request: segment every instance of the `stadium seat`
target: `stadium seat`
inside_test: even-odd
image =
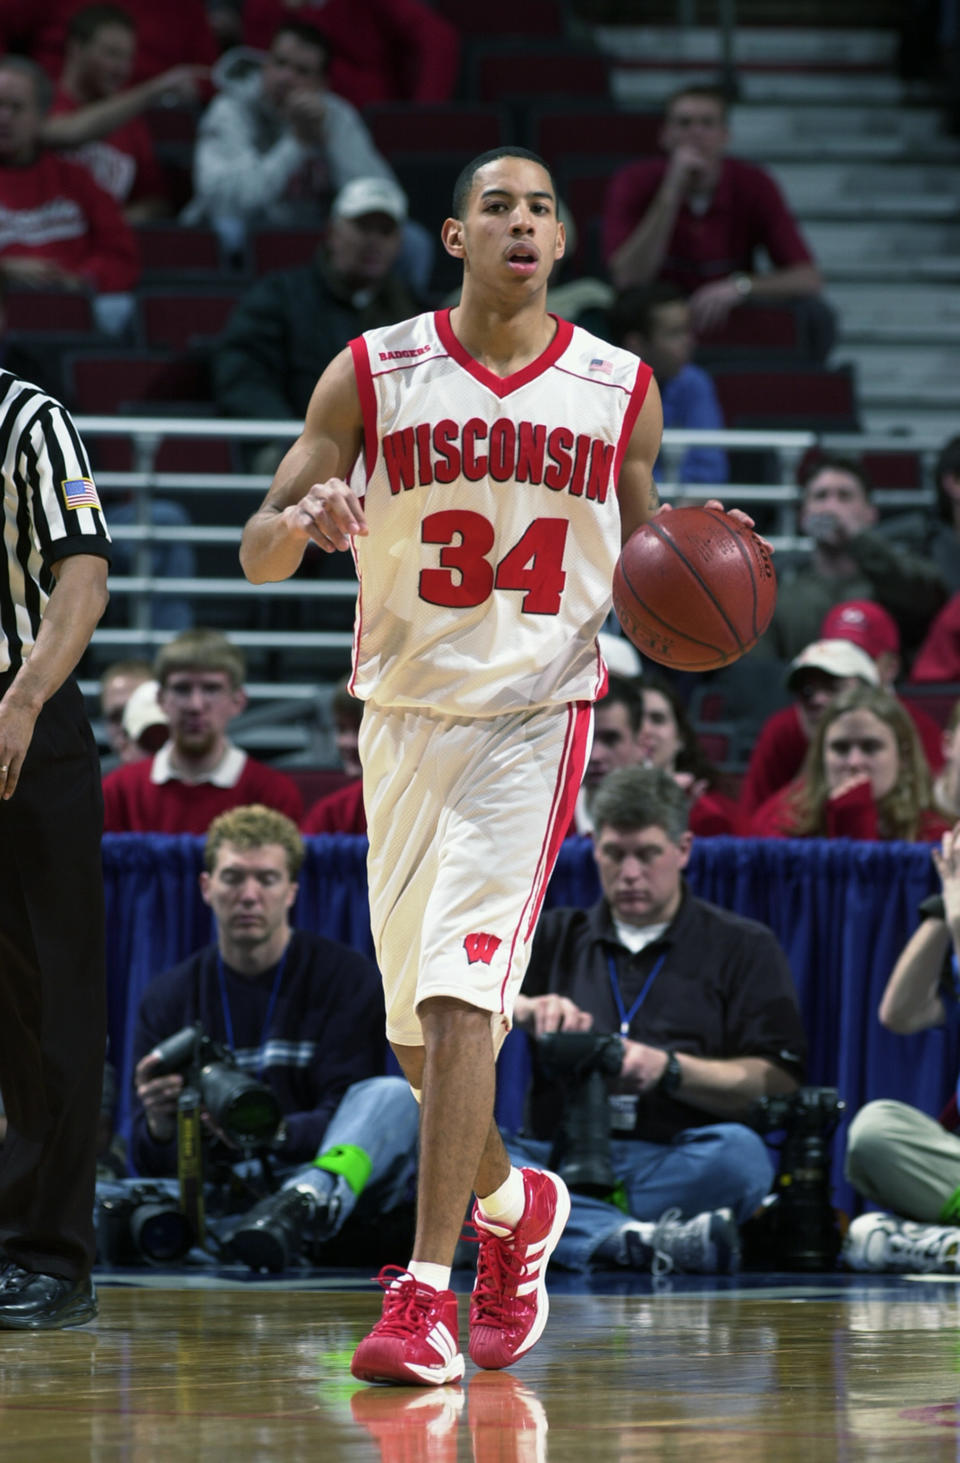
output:
[[[234,450],[234,443],[228,439],[192,437],[188,438],[166,438],[159,445],[154,463],[157,472],[188,472],[208,474],[225,474],[240,471]],[[84,436],[96,472],[121,472],[134,470],[135,463],[132,439],[115,437],[99,437],[92,432]]]
[[[708,367],[713,360],[728,360],[733,357],[776,354],[784,357],[799,356],[801,349],[800,333],[796,315],[790,304],[776,305],[748,304],[731,312],[723,324],[701,335],[698,340],[697,359]]]
[[[212,402],[205,359],[198,355],[124,350],[72,351],[65,360],[64,371],[73,408],[77,413],[100,414],[132,411],[148,414],[164,410],[164,404],[176,403],[181,408],[216,416],[216,409]]]
[[[562,36],[564,32],[564,6],[561,0],[529,0],[519,9],[513,0],[486,0],[480,5],[471,0],[433,0],[435,9],[458,28],[461,35],[508,36],[521,40],[529,37]]]
[[[860,462],[876,489],[919,490],[926,486],[921,455],[907,450],[891,451],[867,451],[860,454]]]
[[[188,227],[178,224],[155,224],[138,226],[136,232],[145,277],[179,279],[183,276],[218,276],[223,267],[219,238],[213,229],[202,227]]]
[[[400,103],[370,106],[365,109],[364,119],[380,152],[389,158],[399,153],[435,153],[454,152],[462,155],[462,160],[498,146],[510,138],[506,115],[499,107],[471,104],[418,105]]]
[[[834,368],[778,369],[772,368],[714,369],[713,379],[728,428],[798,430],[846,432],[859,430],[854,374],[849,364]]]
[[[554,49],[496,45],[476,47],[469,61],[468,91],[481,102],[494,103],[510,102],[527,104],[532,98],[552,97],[602,100],[610,98],[609,60],[599,54],[564,47]]]
[[[82,335],[95,333],[96,329],[89,297],[85,294],[63,289],[39,289],[11,290],[5,299],[6,329],[34,333],[76,334]]]
[[[149,108],[143,115],[154,145],[173,145],[192,148],[195,140],[198,122],[201,114],[200,110],[185,106],[166,106],[160,105]]]
[[[662,117],[660,113],[616,110],[613,105],[582,107],[571,104],[563,107],[545,106],[531,108],[528,123],[529,146],[544,157],[551,166],[559,166],[572,156],[588,156],[594,158],[601,153],[613,159],[617,167],[636,159],[657,153]]]
[[[307,264],[311,261],[323,237],[322,231],[314,229],[288,228],[267,228],[255,232],[249,240],[253,271],[258,275],[271,271],[291,268]]]
[[[220,334],[240,296],[240,290],[219,290],[195,288],[185,291],[169,289],[143,290],[139,291],[139,305],[145,343],[150,348],[163,348],[182,351],[195,341],[209,340]]]

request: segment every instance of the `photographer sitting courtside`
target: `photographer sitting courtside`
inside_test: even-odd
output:
[[[692,847],[686,794],[666,771],[630,766],[610,773],[596,793],[594,851],[604,897],[589,909],[553,909],[542,915],[514,1020],[535,1035],[533,1077],[524,1132],[507,1145],[513,1163],[571,1170],[572,1211],[553,1261],[577,1270],[617,1266],[639,1269],[720,1272],[737,1268],[740,1224],[751,1216],[771,1187],[774,1169],[764,1142],[745,1122],[752,1103],[761,1096],[793,1093],[803,1076],[806,1042],[787,959],[769,928],[693,897],[682,878]],[[596,1154],[604,1147],[603,1116],[609,1123],[609,1196],[598,1196],[606,1180],[596,1169]],[[591,1105],[595,1071],[603,1072],[608,1090],[606,1113]],[[577,1182],[579,1165],[588,1172],[585,1183]]]
[[[381,982],[375,966],[359,952],[324,937],[290,927],[290,915],[305,850],[296,826],[283,815],[257,805],[230,810],[210,824],[200,888],[216,919],[217,941],[151,981],[141,1000],[134,1041],[136,1108],[133,1119],[130,1158],[142,1178],[167,1178],[177,1173],[177,1111],[189,1065],[189,1052],[171,1053],[169,1040],[195,1023],[241,1072],[270,1088],[282,1119],[266,1144],[242,1147],[201,1086],[207,1212],[216,1220],[228,1212],[242,1216],[231,1221],[233,1253],[253,1267],[280,1270],[299,1257],[308,1246],[332,1237],[357,1207],[379,1216],[399,1204],[414,1170],[418,1108],[405,1081],[383,1076],[386,1048]],[[264,1197],[263,1157],[280,1190]]]

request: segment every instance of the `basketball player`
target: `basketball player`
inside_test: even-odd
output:
[[[440,1384],[462,1377],[456,1299],[449,1288],[450,1266],[471,1190],[477,1195],[478,1273],[470,1308],[470,1357],[483,1368],[507,1367],[538,1340],[548,1315],[544,1271],[570,1209],[565,1186],[555,1174],[511,1168],[493,1118],[496,1053],[510,1025],[544,891],[571,814],[590,747],[592,704],[606,682],[595,638],[608,612],[613,568],[621,544],[658,506],[651,473],[661,438],[661,402],[647,365],[545,311],[547,277],[565,249],[554,184],[543,160],[520,148],[482,154],[462,171],[441,236],[446,251],[464,263],[459,305],[363,335],[331,363],[314,390],[303,433],[282,462],[261,508],[245,525],[240,562],[251,581],[281,580],[293,574],[311,540],[328,552],[352,547],[360,576],[351,691],[366,702],[359,743],[368,825],[371,922],[385,989],[388,1037],[422,1106],[417,1226],[412,1262],[383,1270],[384,1314],[354,1355],[352,1373],[364,1380]]]

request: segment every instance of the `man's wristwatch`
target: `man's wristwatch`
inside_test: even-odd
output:
[[[752,292],[753,284],[751,277],[744,273],[738,273],[732,276],[732,280],[736,291],[739,296],[745,298]]]
[[[682,1069],[675,1051],[668,1051],[666,1065],[656,1085],[656,1090],[669,1095],[677,1091],[682,1082]]]

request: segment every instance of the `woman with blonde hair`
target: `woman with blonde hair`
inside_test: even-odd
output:
[[[864,840],[934,841],[951,825],[935,808],[930,773],[913,721],[900,702],[881,688],[862,685],[842,693],[827,709],[817,726],[799,776],[757,808],[745,831],[752,836],[795,837],[842,837]]]

